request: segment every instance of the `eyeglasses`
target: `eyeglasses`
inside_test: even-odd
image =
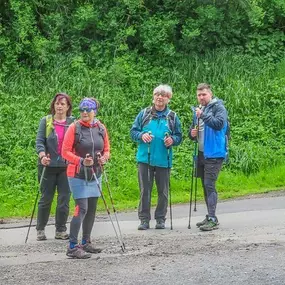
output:
[[[166,93],[162,92],[164,93],[156,93],[153,95],[159,97],[160,96],[164,98],[169,97],[169,95],[170,94]]]
[[[88,113],[92,112],[93,109],[89,108],[79,108],[80,113],[84,113],[86,111]]]

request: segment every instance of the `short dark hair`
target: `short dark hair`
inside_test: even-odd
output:
[[[206,89],[212,92],[210,84],[204,83],[199,83],[197,87],[197,90],[201,90]]]
[[[71,116],[72,110],[72,104],[70,96],[68,94],[60,92],[61,93],[57,93],[53,99],[50,105],[50,112],[53,116],[55,114],[55,110],[54,105],[57,99],[59,100],[64,99],[66,99],[67,103],[67,104],[69,107],[68,111],[67,109],[67,114],[66,114],[68,117]]]

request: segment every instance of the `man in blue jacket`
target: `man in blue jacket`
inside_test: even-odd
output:
[[[205,201],[207,206],[208,213],[203,221],[197,223],[196,225],[203,231],[210,231],[218,228],[219,223],[216,214],[217,199],[218,195],[215,186],[217,178],[222,166],[223,161],[226,157],[227,153],[227,146],[226,133],[228,125],[227,120],[227,112],[222,101],[217,98],[213,98],[213,94],[210,85],[202,83],[197,86],[197,98],[200,106],[195,111],[192,124],[190,128],[189,135],[190,139],[198,141],[198,154],[197,177],[201,178],[204,194]]]
[[[170,175],[170,169],[172,166],[172,146],[176,146],[180,144],[182,140],[181,124],[176,114],[168,108],[168,104],[172,96],[172,90],[170,86],[166,85],[160,85],[153,90],[153,105],[140,111],[131,129],[131,137],[133,141],[138,142],[137,160],[138,164],[138,175],[140,191],[140,200],[138,214],[141,223],[138,227],[138,230],[145,230],[149,229],[149,222],[151,218],[150,212],[151,204],[151,194],[154,178],[156,183],[158,194],[157,206],[155,211],[156,229],[164,229],[167,210]]]

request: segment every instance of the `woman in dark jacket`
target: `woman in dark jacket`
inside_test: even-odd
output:
[[[56,230],[55,235],[55,239],[68,239],[66,224],[69,212],[70,191],[66,173],[67,165],[61,154],[61,150],[64,136],[68,126],[75,120],[71,116],[72,106],[70,97],[64,93],[58,93],[53,99],[50,106],[50,114],[42,118],[39,126],[36,141],[36,150],[39,158],[38,169],[39,180],[45,167],[44,177],[42,181],[41,190],[41,197],[38,204],[37,227],[37,241],[46,240],[45,230],[49,217],[52,203],[56,188],[58,193],[55,223]]]
[[[95,247],[91,242],[91,233],[94,223],[98,197],[100,197],[101,171],[100,164],[104,164],[109,158],[110,154],[110,149],[107,128],[95,117],[99,108],[99,104],[97,100],[93,98],[84,98],[79,105],[80,116],[80,120],[72,124],[68,130],[63,143],[62,153],[64,158],[69,162],[67,172],[68,179],[70,187],[75,203],[75,211],[70,226],[70,233],[69,246],[67,252],[67,256],[81,259],[90,258],[92,253],[97,253],[101,251],[100,249]],[[81,245],[79,244],[78,235],[82,223],[82,236]]]

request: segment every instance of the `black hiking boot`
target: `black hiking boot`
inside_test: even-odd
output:
[[[206,215],[205,219],[203,221],[196,223],[197,228],[198,227],[202,226],[206,224],[208,219],[208,215]]]
[[[210,231],[218,229],[218,226],[219,224],[217,219],[216,218],[214,222],[213,219],[209,218],[208,218],[207,222],[203,225],[198,228],[202,231]]]
[[[209,216],[207,214],[206,217],[203,221],[196,223],[196,226],[199,227],[200,227],[206,224],[208,220]],[[216,221],[215,221],[218,226],[219,224],[219,222],[217,217],[215,217]]]
[[[138,230],[145,230],[149,229],[149,221],[143,220],[142,220],[140,225],[138,226]]]

